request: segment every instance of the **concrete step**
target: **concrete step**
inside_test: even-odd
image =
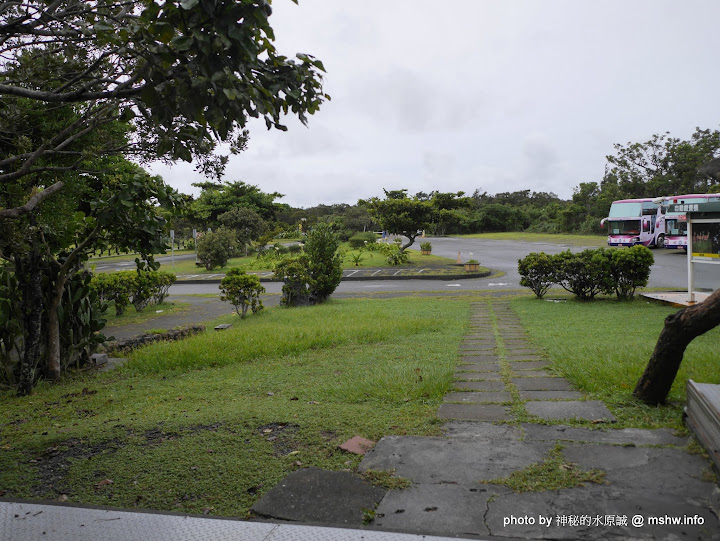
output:
[[[690,379],[686,385],[687,404],[685,410],[687,424],[695,434],[719,469],[720,467],[720,385],[697,383]]]

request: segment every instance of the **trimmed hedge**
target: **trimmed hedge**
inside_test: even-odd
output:
[[[106,302],[114,302],[117,316],[123,314],[130,303],[139,312],[150,304],[161,304],[167,296],[169,288],[176,280],[175,274],[162,271],[134,271],[130,270],[112,273],[100,273],[93,276],[92,281],[92,286],[97,293],[100,299]]]
[[[352,249],[360,249],[364,247],[369,244],[373,244],[376,242],[377,238],[376,234],[372,232],[360,232],[355,234],[348,239],[349,244]]]
[[[654,257],[647,247],[638,245],[628,249],[602,248],[585,250],[578,253],[567,251],[552,255],[542,253],[532,253],[518,261],[518,270],[521,276],[520,285],[530,288],[540,299],[554,283],[559,285],[582,300],[591,300],[598,294],[615,294],[620,300],[633,299],[637,287],[646,287],[649,278],[650,268],[654,262]]]

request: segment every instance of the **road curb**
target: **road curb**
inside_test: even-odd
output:
[[[343,277],[340,281],[367,281],[390,280],[462,280],[469,279],[484,278],[492,275],[494,271],[488,271],[484,272],[457,274],[439,275],[435,274],[419,275],[404,275],[392,276],[394,275],[377,276]],[[220,283],[221,279],[215,278],[203,279],[176,280],[173,284],[195,284]],[[282,283],[282,281],[273,279],[268,277],[261,277],[259,282],[270,283]]]

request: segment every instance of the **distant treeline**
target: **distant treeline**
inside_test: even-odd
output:
[[[697,129],[689,140],[674,139],[668,133],[652,136],[648,142],[614,145],[615,153],[606,157],[607,162],[602,179],[598,182],[581,182],[574,188],[572,198],[565,201],[552,192],[537,192],[530,189],[492,194],[476,189],[473,194],[433,192],[408,195],[409,190],[385,191],[385,201],[401,199],[410,214],[424,208],[431,218],[424,220],[416,214],[408,223],[426,222],[428,233],[436,235],[512,231],[561,233],[604,234],[599,221],[607,216],[612,200],[698,193],[720,192],[720,131]],[[274,233],[295,234],[320,221],[332,222],[344,238],[358,231],[382,230],[371,200],[350,204],[319,205],[309,208],[294,208],[277,201],[283,194],[262,192],[258,187],[237,181],[217,183],[207,182],[195,184],[203,190],[196,200],[187,195],[189,211],[182,219],[175,219],[173,226],[186,234],[193,228],[229,227],[250,240]]]

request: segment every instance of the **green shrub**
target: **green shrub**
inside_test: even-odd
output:
[[[552,256],[553,264],[555,268],[557,283],[566,290],[573,293],[581,300],[589,300],[593,298],[599,293],[613,291],[611,264],[604,247],[596,250],[588,249],[578,253],[573,253],[568,250]]]
[[[530,253],[524,258],[518,261],[518,271],[521,277],[520,285],[529,288],[535,293],[538,298],[542,298],[547,291],[556,281],[555,267],[553,258],[544,252],[538,253]]]
[[[218,267],[225,267],[229,259],[235,256],[237,251],[237,242],[235,233],[229,229],[219,228],[218,230],[205,232],[197,239],[197,255],[198,259],[207,270],[212,270]]]
[[[305,252],[308,257],[308,268],[311,281],[310,288],[311,303],[317,303],[324,302],[334,291],[340,283],[342,276],[342,256],[337,253],[340,243],[338,236],[332,231],[332,227],[328,224],[318,222],[309,233],[305,245]]]
[[[258,277],[254,275],[249,275],[239,268],[230,268],[226,275],[221,281],[220,288],[222,293],[221,300],[230,302],[234,306],[236,311],[241,318],[245,318],[248,308],[255,314],[264,309],[260,296],[266,289],[262,286]]]
[[[123,271],[112,273],[100,273],[93,276],[91,284],[97,293],[99,298],[106,302],[113,302],[115,307],[116,315],[122,315],[130,303],[130,298],[135,288],[134,279],[135,271]]]
[[[391,244],[382,243],[378,245],[381,253],[385,256],[386,260],[390,265],[395,266],[408,263],[409,261],[409,253],[401,250],[399,243],[395,242]]]
[[[287,306],[292,306],[321,303],[329,297],[339,284],[342,276],[342,255],[338,253],[339,239],[329,224],[319,223],[308,233],[304,254],[296,258],[285,259],[275,266],[275,278],[284,281],[282,303]]]
[[[131,280],[133,284],[132,295],[131,301],[137,312],[141,311],[150,304],[161,304],[168,293],[168,289],[176,281],[176,276],[172,273],[161,271],[126,271],[135,274]]]
[[[430,251],[432,250],[432,246],[431,242],[427,241],[420,243],[420,246],[421,250],[426,251]]]
[[[374,232],[358,232],[351,236],[348,240],[351,248],[356,249],[364,248],[367,245],[376,243],[377,237]]]
[[[176,276],[172,273],[161,271],[134,271],[130,270],[111,273],[100,273],[93,276],[91,286],[97,293],[99,299],[105,302],[114,302],[116,315],[122,315],[131,302],[137,311],[141,311],[150,304],[162,304],[168,293],[169,288],[176,280]]]
[[[650,249],[642,245],[638,245],[627,249],[619,249],[611,250],[611,259],[613,284],[613,288],[618,298],[622,300],[633,299],[636,287],[643,287],[647,285],[650,273],[650,268],[654,262],[654,257]]]
[[[310,304],[310,278],[307,257],[306,255],[302,255],[296,258],[288,258],[276,264],[274,272],[274,279],[283,281],[281,304],[287,306],[300,306]]]
[[[92,273],[85,271],[72,276],[66,283],[62,301],[58,310],[60,330],[61,371],[74,364],[79,367],[89,360],[90,356],[106,338],[101,332],[107,322],[105,315],[107,308],[107,303],[102,301],[92,286]]]

